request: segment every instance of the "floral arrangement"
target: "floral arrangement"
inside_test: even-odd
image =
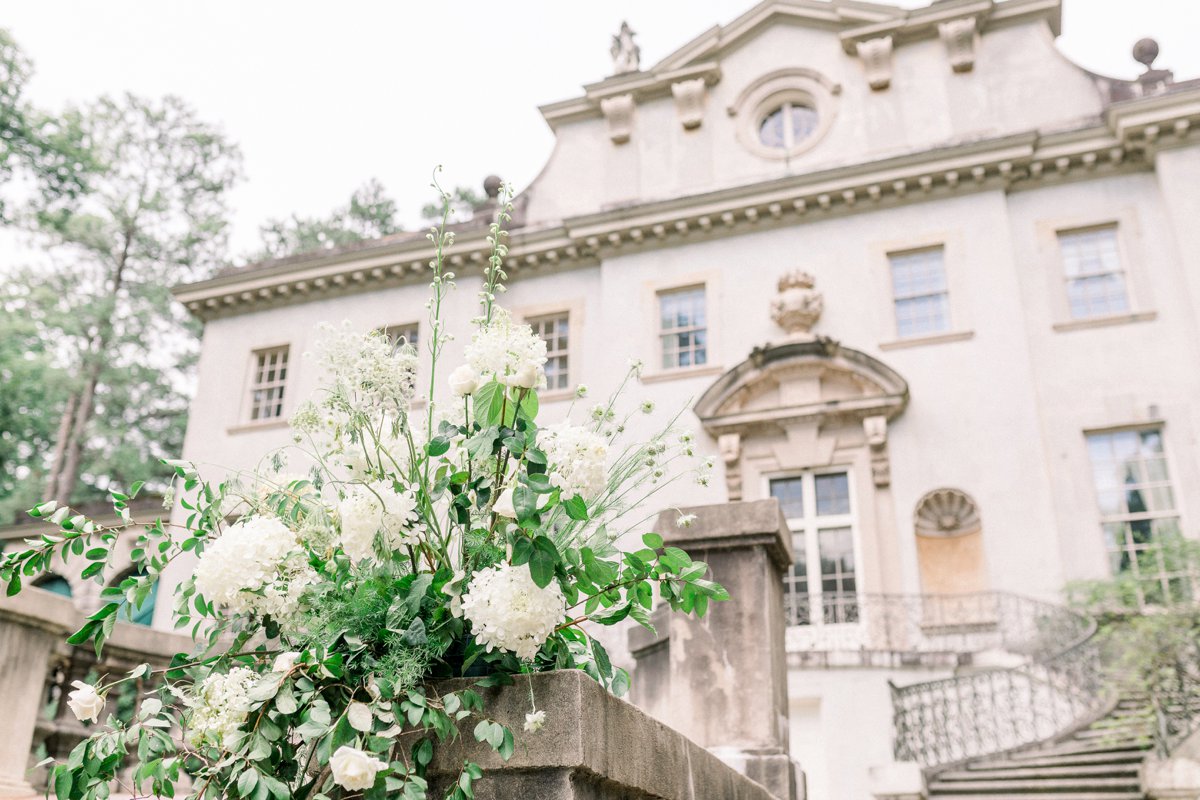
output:
[[[417,402],[417,352],[405,342],[393,347],[382,335],[329,329],[319,355],[328,377],[320,392],[292,416],[293,445],[268,455],[258,473],[235,473],[214,485],[191,463],[173,460],[175,501],[186,513],[183,523],[134,521],[127,505],[141,487],[111,494],[122,524],[107,527],[49,502],[28,512],[58,527],[0,560],[0,576],[10,595],[58,560],[82,560],[81,577],[102,579],[123,530],[134,529],[136,575],[103,591],[104,604],[68,642],[93,643],[98,657],[123,606],[140,607],[171,561],[193,558],[195,570],[176,590],[174,619],[196,642],[195,653],[177,655],[168,668],[139,667],[123,676],[74,685],[67,704],[79,720],[103,724],[49,772],[49,788],[59,799],[104,797],[123,774],[130,793],[201,798],[425,798],[435,746],[468,732],[507,759],[516,747],[514,732],[489,717],[476,687],[504,684],[536,671],[578,668],[619,695],[630,681],[589,631],[630,618],[649,628],[653,595],[676,610],[703,616],[710,602],[728,598],[704,565],[647,532],[632,553],[618,550],[646,520],[629,521],[655,492],[687,474],[706,484],[711,462],[695,458],[692,436],[671,424],[644,442],[622,442],[629,415],[654,410],[649,403],[622,411],[622,393],[640,376],[640,364],[632,363],[615,393],[586,414],[583,422],[539,426],[538,389],[544,386],[545,343],[495,302],[503,287],[508,191],[492,228],[481,305],[464,363],[442,376],[439,359],[449,338],[441,310],[456,277],[443,266],[454,237],[443,222],[428,233],[432,242],[428,394]],[[116,687],[153,679],[129,720],[106,712],[107,695]],[[481,768],[467,760],[443,797],[470,799]],[[548,712],[537,709],[531,686],[531,706],[521,735],[536,735]],[[439,678],[472,677],[471,687],[442,691]],[[448,382],[452,400],[443,407],[434,397],[439,380]]]

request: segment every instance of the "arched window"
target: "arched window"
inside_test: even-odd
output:
[[[73,595],[72,589],[68,581],[61,576],[53,573],[49,573],[35,580],[32,586],[69,598]]]
[[[154,614],[158,587],[157,581],[151,588],[149,594],[141,605],[135,608],[127,601],[123,601],[117,613],[118,620],[146,626],[151,626]],[[136,570],[128,570],[113,582],[112,586],[118,586],[127,578],[141,576],[143,572]]]

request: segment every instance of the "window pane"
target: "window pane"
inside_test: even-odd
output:
[[[1091,230],[1062,232],[1058,234],[1064,274],[1067,279],[1067,296],[1070,315],[1076,319],[1125,313],[1130,310],[1125,278],[1120,261],[1116,226],[1110,226]]]
[[[254,383],[251,387],[251,399],[250,420],[256,420],[282,417],[283,411],[284,383],[287,377],[288,347],[259,351],[254,352]]]
[[[1117,431],[1087,435],[1087,448],[1094,478],[1102,523],[1102,533],[1114,573],[1127,572],[1135,577],[1141,602],[1159,602],[1170,595],[1170,582],[1184,566],[1163,558],[1162,549],[1164,543],[1179,535],[1180,525],[1163,450],[1161,430]]]
[[[394,349],[397,346],[402,342],[410,345],[415,349],[419,349],[419,327],[418,323],[409,323],[398,325],[390,326],[383,328],[383,333]]]
[[[667,369],[700,365],[707,363],[706,342],[706,330],[705,291],[702,286],[668,292],[659,293],[660,337],[663,367]]]
[[[816,512],[818,516],[824,516],[846,514],[850,513],[848,477],[846,473],[815,475]]]
[[[941,247],[912,253],[893,254],[889,256],[891,268],[898,336],[902,338],[948,331],[950,327],[948,293],[944,264],[944,252]]]
[[[795,478],[775,479],[770,481],[770,495],[779,500],[781,509],[786,519],[791,520],[799,519],[804,517],[804,507],[802,491],[802,478]]]
[[[527,322],[535,334],[539,336],[546,342],[547,354],[547,361],[544,368],[547,382],[547,389],[551,390],[568,388],[570,384],[569,369],[569,349],[568,345],[569,325],[569,315],[565,312],[531,319]]]

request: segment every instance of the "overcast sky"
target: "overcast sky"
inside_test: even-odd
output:
[[[728,22],[752,6],[754,0],[537,0],[429,2],[334,0],[4,0],[0,19],[36,64],[28,96],[51,109],[106,93],[177,94],[193,104],[204,118],[220,125],[244,150],[246,179],[233,194],[235,254],[255,246],[258,226],[267,217],[321,213],[347,200],[353,189],[374,175],[396,197],[406,222],[415,224],[420,206],[432,198],[428,179],[435,164],[445,164],[446,183],[478,185],[492,171],[522,187],[538,173],[554,143],[536,105],[577,95],[580,85],[610,74],[609,39],[624,18],[636,29],[646,67],[714,24]],[[1129,78],[1140,70],[1128,53],[1137,37],[1155,36],[1163,49],[1158,65],[1174,69],[1178,78],[1200,76],[1200,0],[1065,0],[1062,52],[1078,63],[1100,73]]]

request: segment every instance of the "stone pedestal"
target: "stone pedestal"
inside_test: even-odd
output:
[[[682,511],[697,516],[691,527],[678,528],[675,510],[660,515],[656,529],[668,543],[685,549],[694,559],[709,563],[713,577],[730,592],[730,601],[711,604],[707,615],[700,619],[680,614],[656,614],[658,638],[641,628],[631,631],[630,648],[637,660],[633,702],[766,787],[774,797],[786,800],[803,797],[803,776],[790,756],[782,574],[792,563],[790,536],[776,499],[689,508]]]
[[[923,772],[919,765],[914,762],[894,762],[889,764],[868,769],[868,774],[871,794],[877,800],[925,800],[927,795]]]
[[[475,741],[470,731],[476,720],[467,721],[458,740],[438,747],[430,771],[430,797],[442,797],[446,787],[457,778],[464,758],[480,763],[485,775],[474,784],[475,800],[633,800],[645,797],[666,800],[773,800],[767,791],[691,741],[622,700],[618,700],[579,670],[532,675],[532,687],[538,709],[546,711],[545,727],[533,734],[522,730],[525,716],[530,710],[530,686],[525,676],[509,687],[480,690],[488,716],[512,728],[516,741],[515,755],[505,763],[488,747]],[[444,682],[447,692],[472,683],[468,679]]]

